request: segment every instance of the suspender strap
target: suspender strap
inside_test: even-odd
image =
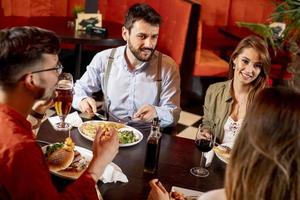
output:
[[[162,82],[161,72],[162,58],[162,54],[163,53],[159,52],[158,57],[157,72],[157,80],[156,78],[157,86],[157,93],[158,91],[157,100],[158,105],[160,101]]]
[[[107,66],[105,71],[104,80],[103,91],[104,97],[105,99],[103,100],[107,103],[108,103],[107,92],[107,88],[109,76],[111,70],[112,64],[114,60],[114,55],[116,51],[116,48],[113,48],[111,52],[109,57]],[[161,73],[162,57],[162,53],[159,52],[158,56],[157,73],[157,80],[156,78],[157,85],[157,89],[158,93],[157,98],[157,102],[158,104],[160,100],[161,90],[162,80]],[[106,109],[108,109],[107,107]]]
[[[114,61],[114,57],[116,50],[116,48],[113,48],[111,51],[108,61],[108,62],[107,66],[105,70],[104,81],[103,89],[104,99],[105,104],[107,104],[108,103],[107,92],[108,81],[112,65],[113,61]],[[108,112],[108,108],[105,106],[107,110]]]

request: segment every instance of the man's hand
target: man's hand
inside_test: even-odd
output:
[[[154,179],[150,181],[149,184],[151,188],[151,190],[148,196],[148,200],[168,200],[170,199],[169,196],[168,192],[166,190],[163,186],[158,180],[159,179]]]
[[[118,152],[119,146],[119,140],[116,129],[110,129],[109,132],[105,132],[100,129],[97,132],[93,145],[93,158],[89,165],[88,170],[87,168],[88,171],[92,176],[96,183],[100,177],[103,173],[105,168],[114,158]]]
[[[54,105],[54,101],[52,97],[51,99],[45,100],[39,100],[35,102],[32,108],[32,110],[33,110],[38,113],[41,114],[43,114],[50,108]]]
[[[89,116],[94,116],[94,113],[97,112],[96,102],[93,98],[89,97],[85,98],[79,103],[79,108],[82,113],[83,113],[87,112]]]
[[[144,105],[139,109],[138,110],[134,115],[133,118],[133,120],[139,120],[143,121],[150,122],[157,116],[156,110],[155,110],[154,106],[147,104],[148,105]]]

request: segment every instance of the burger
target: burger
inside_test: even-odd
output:
[[[67,137],[64,143],[57,143],[47,146],[45,153],[46,160],[50,171],[58,175],[72,179],[76,179],[84,172],[88,165],[88,162],[85,157],[84,157],[76,150],[75,149],[75,145],[71,138]]]

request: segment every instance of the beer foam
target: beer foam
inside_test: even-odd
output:
[[[72,89],[73,85],[73,83],[71,81],[67,80],[60,80],[57,85],[57,88],[60,89],[67,89],[65,90],[69,89]]]

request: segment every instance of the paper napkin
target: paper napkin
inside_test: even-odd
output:
[[[82,122],[82,120],[79,115],[77,111],[74,112],[69,114],[68,114],[65,120],[66,122],[71,124],[74,127],[78,127]],[[59,116],[55,116],[53,117],[49,117],[48,119],[52,126],[55,127],[55,123],[56,124],[60,122]]]
[[[119,166],[113,163],[110,163],[105,169],[103,174],[102,175],[100,179],[103,183],[109,183],[114,182],[114,183],[118,181],[126,183],[128,182],[127,176],[124,174]]]
[[[214,152],[212,149],[211,151],[204,153],[204,157],[206,158],[205,167],[210,167],[211,164],[214,156]]]

